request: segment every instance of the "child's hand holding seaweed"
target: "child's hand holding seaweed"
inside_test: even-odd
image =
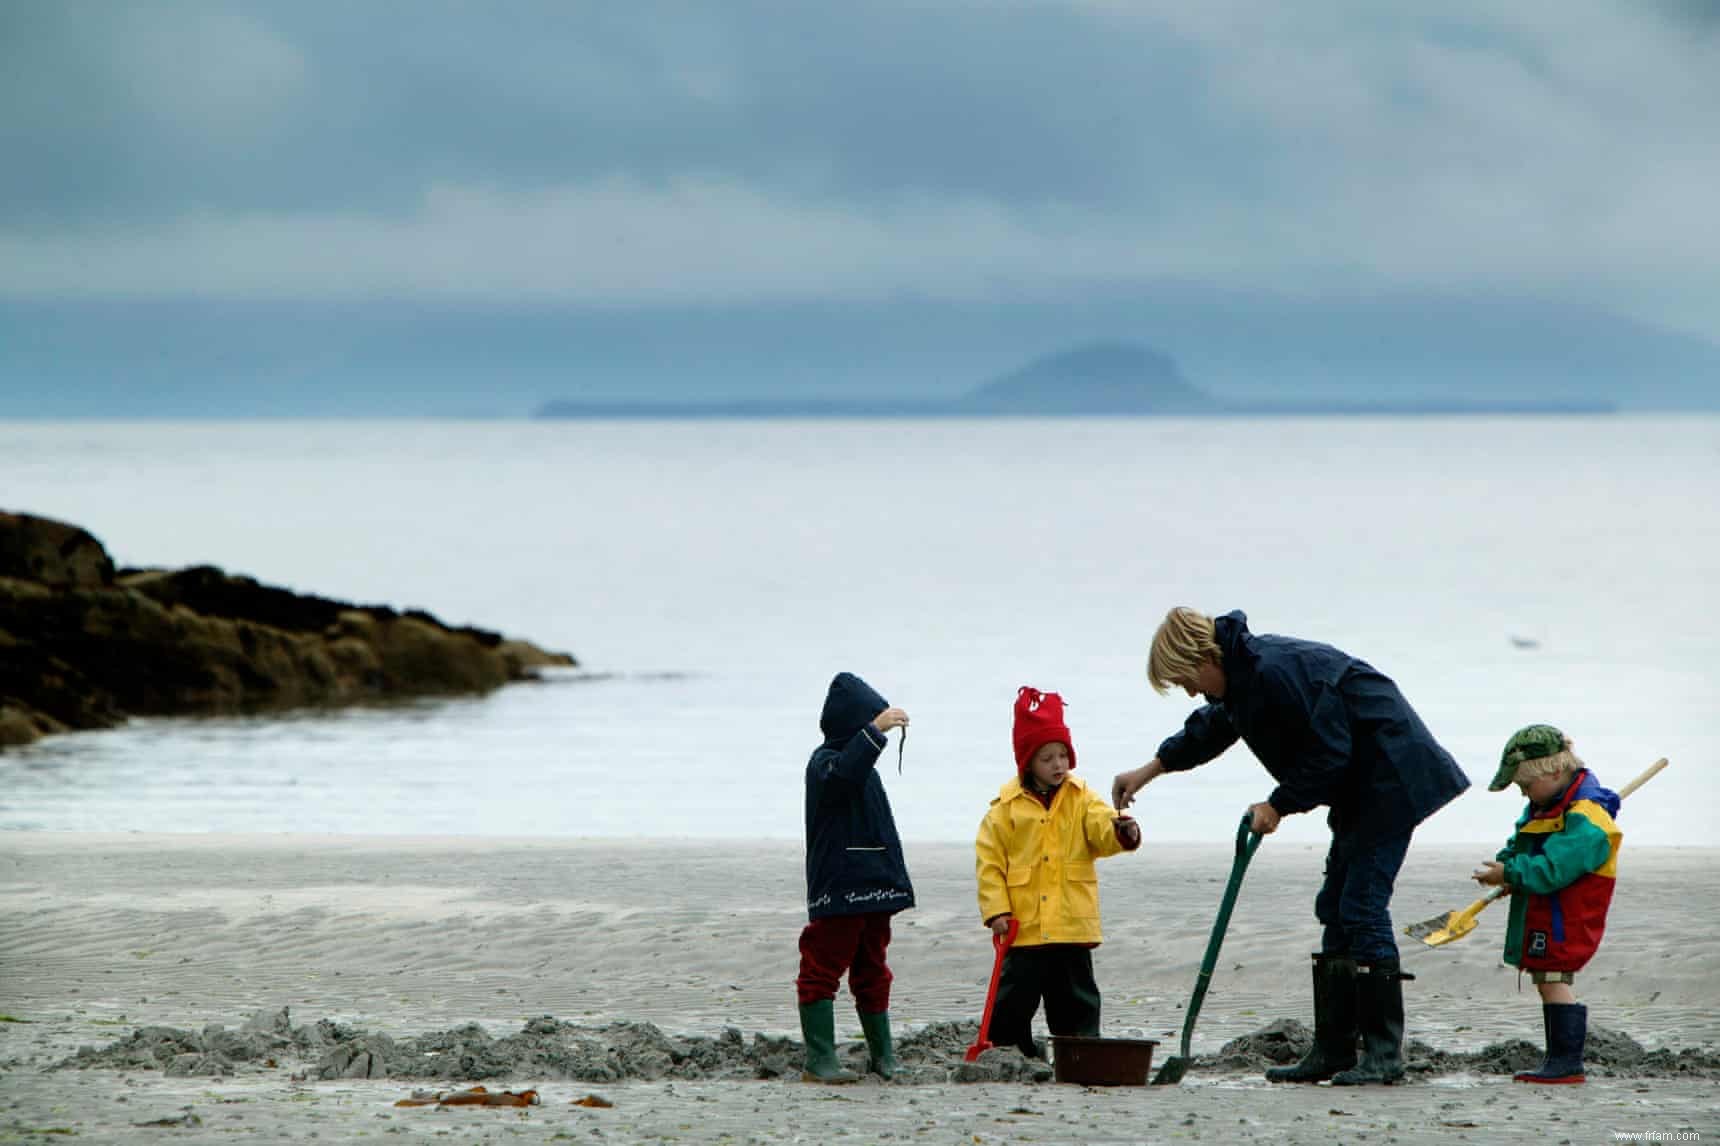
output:
[[[906,726],[909,722],[908,714],[902,709],[898,707],[889,707],[884,710],[874,717],[872,723],[882,732],[887,732],[894,728]]]

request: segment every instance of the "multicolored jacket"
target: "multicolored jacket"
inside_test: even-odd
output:
[[[1516,835],[1497,855],[1512,895],[1503,961],[1526,970],[1574,972],[1583,968],[1599,946],[1614,888],[1617,857],[1622,835],[1614,819],[1621,801],[1615,792],[1602,787],[1591,771],[1580,770],[1560,797],[1546,808],[1527,807],[1517,823]]]
[[[1014,946],[1026,947],[1050,944],[1096,945],[1101,941],[1098,879],[1094,860],[1130,849],[1117,837],[1115,809],[1073,774],[1060,784],[1047,807],[1023,787],[1019,777],[1005,783],[982,821],[976,838],[976,871],[981,919],[986,922],[1001,914],[1012,914],[1021,926]]]

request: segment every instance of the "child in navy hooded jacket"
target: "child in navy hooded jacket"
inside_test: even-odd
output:
[[[893,706],[856,675],[843,672],[832,679],[819,721],[824,740],[808,761],[805,784],[806,879],[809,922],[800,937],[801,958],[797,986],[801,1027],[807,1048],[806,1081],[853,1082],[857,1077],[840,1066],[834,1051],[834,997],[843,974],[847,972],[868,1047],[868,1069],[890,1079],[896,1068],[887,1009],[892,975],[886,961],[892,914],[914,906],[914,896],[888,799],[875,766],[890,729],[908,725],[907,713]]]

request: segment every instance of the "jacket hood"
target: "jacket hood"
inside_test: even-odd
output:
[[[1622,802],[1616,792],[1602,786],[1591,771],[1584,768],[1560,803],[1564,806],[1582,800],[1589,800],[1600,806],[1611,816],[1616,817]]]
[[[1221,666],[1225,674],[1227,695],[1232,687],[1240,683],[1245,687],[1255,672],[1255,655],[1248,646],[1251,636],[1243,610],[1235,610],[1214,619],[1214,637],[1221,650],[1222,662]]]
[[[1584,800],[1591,801],[1603,808],[1609,816],[1616,816],[1621,805],[1621,800],[1617,793],[1601,785],[1590,770],[1583,768],[1556,801],[1544,807],[1537,807],[1531,803],[1527,805],[1518,820],[1519,827],[1535,819],[1543,819],[1563,815],[1572,804]]]
[[[876,716],[889,706],[888,702],[862,679],[852,673],[842,672],[833,677],[820,715],[820,728],[824,735],[826,744],[834,746],[846,743]]]

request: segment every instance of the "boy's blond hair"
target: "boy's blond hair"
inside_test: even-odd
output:
[[[1170,610],[1156,632],[1152,642],[1148,663],[1148,680],[1156,692],[1164,694],[1174,687],[1193,682],[1201,665],[1206,662],[1221,663],[1222,655],[1215,638],[1214,623],[1211,617],[1191,608],[1178,606]]]
[[[1573,753],[1571,741],[1566,737],[1563,749],[1553,755],[1525,760],[1518,764],[1512,781],[1521,784],[1538,777],[1553,775],[1573,775],[1587,766]]]

